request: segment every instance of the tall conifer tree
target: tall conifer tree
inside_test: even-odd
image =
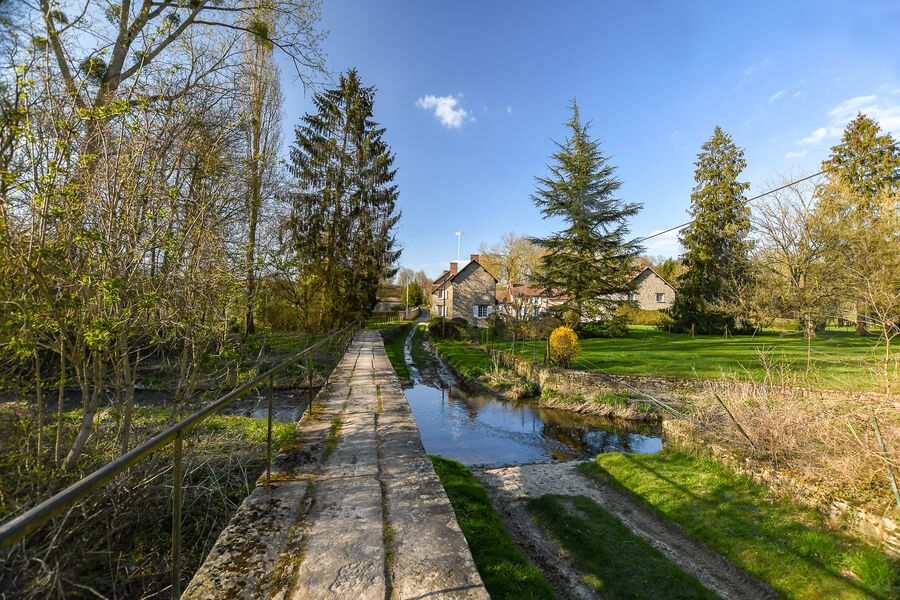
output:
[[[879,234],[893,216],[883,212],[896,210],[896,197],[900,188],[900,149],[890,133],[883,132],[877,122],[859,112],[845,129],[840,143],[834,146],[830,157],[822,165],[826,175],[826,183],[818,191],[819,201],[816,208],[819,229],[818,234],[827,249],[826,261],[831,267],[844,273],[844,288],[841,293],[846,299],[855,301],[857,335],[867,335],[867,288],[871,286],[873,277],[896,257],[896,248],[890,245],[896,242],[896,236],[886,236]]]
[[[393,266],[400,255],[393,229],[401,215],[395,208],[397,188],[393,182],[396,172],[393,166],[394,156],[383,139],[384,130],[372,119],[375,88],[363,86],[355,69],[340,76],[339,85],[314,96],[317,113],[305,115],[295,130],[296,140],[290,154],[293,173],[297,177],[300,190],[293,197],[292,228],[298,260],[304,267],[307,285],[313,290],[322,327],[336,327],[352,319],[367,315],[374,304],[380,279],[392,277],[396,270]]]
[[[731,297],[748,277],[749,253],[753,245],[749,238],[750,224],[750,210],[743,192],[749,187],[748,183],[739,181],[740,173],[747,166],[741,149],[735,145],[730,136],[717,125],[711,138],[704,144],[696,162],[695,185],[691,195],[691,206],[688,212],[695,221],[681,232],[679,239],[687,251],[684,257],[685,272],[679,277],[678,293],[673,308],[673,316],[681,328],[702,333],[720,332],[727,327],[733,330],[735,326],[735,314],[726,308]]]
[[[571,103],[572,116],[566,124],[570,134],[563,143],[554,142],[558,149],[551,157],[554,162],[549,168],[549,176],[536,178],[537,188],[531,199],[541,210],[545,219],[559,217],[567,227],[546,237],[532,239],[546,251],[537,279],[540,284],[552,293],[565,299],[564,309],[573,311],[586,321],[609,317],[620,302],[616,294],[627,290],[633,262],[641,248],[628,238],[629,230],[627,220],[640,210],[641,204],[624,202],[615,196],[622,183],[614,175],[615,168],[600,149],[600,142],[589,136],[590,123],[582,124],[577,103]]]

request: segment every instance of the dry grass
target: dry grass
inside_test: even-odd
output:
[[[168,598],[171,563],[171,501],[172,464],[170,448],[152,455],[73,507],[0,554],[0,598],[42,599],[81,597],[90,598]],[[214,417],[197,427],[186,440],[182,534],[182,590],[241,501],[251,490],[264,466],[265,442],[265,421],[243,417]],[[24,447],[26,429],[22,425],[25,408],[7,404],[3,411],[0,447],[4,457],[0,477],[5,495],[0,507],[5,515],[20,511],[58,490],[65,482],[55,482],[49,468],[15,469],[16,447]],[[115,456],[114,419],[100,420],[95,441],[85,458],[85,472]],[[161,409],[138,409],[135,433],[142,438],[164,426],[168,415]],[[294,427],[277,423],[276,442],[287,436]]]
[[[708,393],[696,401],[694,413],[697,423],[687,427],[696,438],[724,446],[734,452],[738,458],[755,462],[754,470],[768,470],[801,482],[802,494],[809,494],[811,488],[822,499],[844,499],[880,515],[900,516],[891,489],[886,466],[873,426],[872,413],[876,416],[887,450],[888,461],[896,476],[900,476],[900,397],[877,394],[815,390],[796,386],[757,386],[725,382],[708,385]],[[728,411],[741,427],[736,426]]]

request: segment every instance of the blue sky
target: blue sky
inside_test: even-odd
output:
[[[744,149],[751,194],[767,189],[783,174],[815,173],[849,120],[861,109],[897,136],[900,131],[900,2],[579,2],[455,2],[324,0],[322,25],[330,32],[324,46],[333,72],[357,68],[364,83],[377,86],[375,117],[386,129],[386,139],[395,153],[402,217],[397,234],[404,249],[401,264],[435,277],[457,253],[456,231],[463,230],[461,254],[465,258],[483,242],[495,242],[506,230],[539,236],[560,226],[542,218],[530,199],[536,176],[545,174],[553,139],[563,140],[570,101],[574,96],[622,181],[621,199],[643,203],[644,209],[631,223],[632,234],[640,237],[685,222],[697,152],[718,123]],[[310,96],[284,72],[286,143],[293,142],[293,126],[312,106]],[[648,242],[648,254],[676,255],[680,252],[674,233]]]

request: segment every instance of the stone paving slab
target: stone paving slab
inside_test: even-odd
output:
[[[488,597],[445,493],[422,446],[415,422],[377,332],[363,331],[359,333],[320,394],[315,415],[303,421],[297,430],[317,436],[318,446],[302,445],[281,454],[275,462],[285,480],[270,489],[260,484],[241,507],[182,598],[271,598],[289,600],[343,598],[355,600],[386,599],[480,600]],[[340,421],[340,436],[333,436],[338,417]],[[330,429],[334,439],[327,444]]]

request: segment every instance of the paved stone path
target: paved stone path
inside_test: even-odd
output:
[[[447,497],[423,449],[417,427],[377,332],[363,331],[358,334],[293,437],[273,461],[272,486],[266,487],[263,478],[238,510],[181,598],[192,600],[220,598],[301,600],[341,598],[390,600],[477,600],[489,599]]]

